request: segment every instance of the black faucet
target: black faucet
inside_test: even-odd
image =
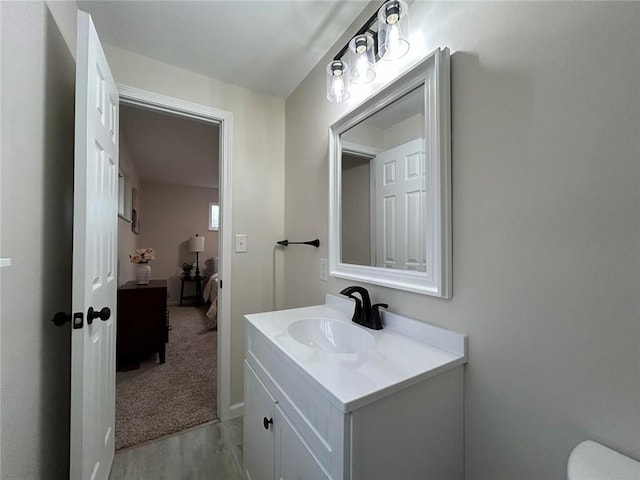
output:
[[[380,316],[379,307],[388,308],[387,304],[382,303],[371,305],[371,303],[368,291],[364,287],[356,286],[348,286],[339,293],[355,300],[355,308],[352,321],[358,324],[371,329],[379,330],[383,328]],[[359,293],[361,298],[357,298],[353,293]]]

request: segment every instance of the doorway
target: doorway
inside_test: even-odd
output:
[[[121,172],[121,180],[130,196],[121,201],[131,214],[131,229],[135,236],[136,247],[155,248],[155,259],[151,262],[152,270],[156,262],[156,275],[166,279],[168,320],[170,326],[166,363],[172,362],[171,353],[173,348],[176,355],[171,366],[178,369],[164,393],[160,390],[145,400],[146,395],[138,396],[138,402],[158,402],[158,417],[164,417],[163,407],[169,407],[169,399],[183,397],[177,420],[185,422],[184,429],[212,418],[230,418],[229,370],[230,256],[231,197],[230,192],[230,145],[232,118],[230,113],[129,87],[118,86],[121,102],[121,114],[152,115],[182,122],[190,122],[213,137],[219,166],[201,165],[194,184],[163,186],[161,182],[139,182],[136,190],[128,172]],[[186,207],[180,199],[186,196],[199,198],[197,207],[206,209],[206,222],[200,227],[180,227],[189,231],[178,233],[171,225],[171,218],[184,220]],[[159,363],[159,354],[151,366],[142,364],[139,369],[117,374],[153,388],[161,368],[168,370],[169,365]],[[163,423],[176,424],[171,419],[147,418],[142,421],[151,424],[151,436],[155,438],[183,429],[178,425],[156,428]],[[175,385],[181,376],[203,390],[195,393]],[[132,265],[119,258],[119,270],[128,270],[118,284],[133,277]],[[169,213],[165,230],[159,232],[157,226],[162,220],[162,210],[168,210],[170,205],[179,209]],[[188,169],[178,160],[178,165],[168,183],[173,183]],[[145,165],[145,178],[154,177],[146,174],[151,169],[158,173],[154,165]],[[214,209],[219,211],[218,225],[213,225]],[[167,256],[171,256],[173,270],[167,271]],[[116,449],[131,445],[130,437],[126,442],[117,444]],[[162,252],[165,265],[162,272],[158,256]],[[192,264],[194,268],[186,273],[181,270],[184,263],[185,268]],[[212,357],[210,362],[198,363],[203,357]],[[162,202],[164,207],[157,209],[152,206]],[[214,176],[218,189],[211,188]],[[124,121],[119,128],[126,133]],[[150,440],[148,434],[139,441]],[[148,231],[156,228],[155,236]],[[183,146],[184,155],[190,155]]]

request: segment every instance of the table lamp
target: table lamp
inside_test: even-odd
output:
[[[191,253],[196,253],[196,268],[195,275],[196,273],[196,278],[200,278],[199,261],[199,256],[198,256],[200,252],[204,252],[204,237],[197,235],[190,237],[189,245],[189,249]]]

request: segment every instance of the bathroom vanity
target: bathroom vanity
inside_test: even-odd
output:
[[[246,332],[244,428],[244,466],[248,479],[316,480],[435,479],[454,480],[463,478],[463,365],[466,361],[466,336],[388,312],[383,313],[384,329],[377,331],[366,329],[350,321],[353,310],[353,301],[327,294],[325,305],[246,315]]]

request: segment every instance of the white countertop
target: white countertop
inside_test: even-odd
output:
[[[291,360],[325,391],[332,402],[343,411],[349,412],[378,399],[443,372],[466,362],[466,336],[421,322],[385,312],[383,318],[385,329],[376,331],[351,323],[352,301],[327,295],[328,304],[294,309],[246,315],[247,321]],[[350,323],[370,333],[375,339],[375,346],[365,354],[348,354],[327,352],[301,344],[289,335],[287,329],[290,324],[303,318],[329,318]]]

